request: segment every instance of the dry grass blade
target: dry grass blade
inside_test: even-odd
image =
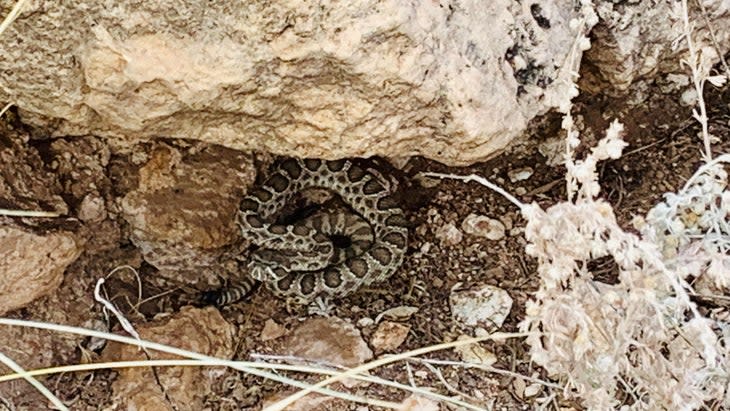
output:
[[[22,378],[73,372],[87,372],[97,370],[131,368],[137,367],[194,366],[200,367],[205,366],[221,366],[219,361],[214,362],[203,360],[143,360],[139,361],[122,361],[97,363],[77,364],[17,372],[12,374],[0,375],[0,383],[16,380]],[[430,391],[365,374],[359,374],[351,378],[362,381],[392,387],[459,406],[465,409],[481,410],[481,408]],[[324,368],[298,365],[276,364],[261,362],[229,361],[221,359],[231,368],[240,367],[246,367],[284,371],[289,371],[325,375],[338,375],[340,371]],[[368,403],[369,400],[361,397],[351,396],[348,400],[355,402]],[[381,401],[378,405],[382,406],[389,404]],[[399,404],[390,403],[394,407]]]
[[[21,12],[28,0],[19,0],[10,12],[5,18],[1,24],[0,22],[0,36],[7,29],[18,16]]]
[[[60,214],[56,212],[40,211],[17,210],[5,209],[0,209],[0,215],[15,217],[32,217],[51,218],[55,218],[60,216]]]
[[[68,411],[68,408],[45,386],[32,376],[25,373],[25,370],[11,359],[0,352],[0,361],[16,373],[23,374],[23,378],[32,385],[48,399],[52,402],[55,407],[60,410]]]
[[[9,110],[13,105],[13,103],[8,103],[1,109],[0,110],[0,117],[2,117],[8,109]]]
[[[239,363],[208,356],[198,353],[144,340],[137,340],[133,338],[77,327],[41,322],[4,318],[0,318],[0,325],[26,327],[41,329],[87,336],[101,338],[180,356],[208,362],[210,366],[224,366],[264,378],[308,390],[354,402],[364,402],[369,404],[386,408],[395,408],[398,404],[390,402],[368,399],[366,400],[326,388],[314,387],[308,384],[272,373],[243,365]]]
[[[457,347],[495,339],[518,338],[526,337],[535,333],[496,333],[486,336],[462,340],[430,346],[387,357],[381,358],[351,369],[317,383],[311,387],[302,390],[266,408],[265,411],[279,411],[283,410],[289,405],[302,398],[316,389],[324,388],[328,385],[356,375],[379,367],[388,364],[428,353]]]

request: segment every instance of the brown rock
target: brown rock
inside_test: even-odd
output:
[[[11,226],[0,226],[0,284],[0,314],[22,307],[35,299],[48,294],[57,289],[63,280],[63,274],[67,267],[78,257],[81,252],[74,237],[69,232],[53,232],[42,234],[35,234],[29,231]]]
[[[263,341],[267,341],[271,340],[276,339],[286,334],[286,328],[281,326],[272,319],[267,319],[264,324],[264,327],[261,332],[260,339]]]
[[[362,338],[359,331],[350,323],[335,317],[315,318],[306,320],[287,337],[284,348],[286,354],[309,360],[344,366],[350,368],[361,364],[373,357],[373,353]]]
[[[153,149],[146,162],[139,170],[139,183],[137,188],[126,195],[121,203],[124,217],[132,227],[132,240],[142,251],[146,261],[161,270],[160,275],[173,278],[177,281],[192,284],[200,282],[211,284],[218,280],[207,279],[205,274],[213,276],[220,270],[210,269],[211,264],[216,264],[224,246],[232,243],[238,236],[239,230],[236,223],[236,213],[245,189],[253,180],[255,174],[250,157],[235,151],[218,147],[195,148],[184,151],[162,144]]]
[[[0,207],[15,210],[55,212],[64,216],[68,211],[68,207],[60,194],[63,190],[58,181],[57,176],[47,170],[44,163],[35,149],[26,144],[28,136],[15,130],[9,129],[4,123],[0,121],[0,182],[0,198],[2,202]]]
[[[150,368],[132,368],[119,370],[119,376],[113,385],[115,401],[121,404],[121,409],[145,411],[170,410],[175,409],[179,411],[202,409],[204,396],[210,392],[211,368],[191,367],[157,367],[154,374]],[[137,326],[137,330],[143,339],[161,343],[211,356],[222,358],[231,358],[233,354],[235,328],[224,320],[218,311],[212,308],[201,309],[184,307],[180,312],[158,321]],[[102,354],[103,361],[125,361],[146,359],[145,353],[137,347],[112,342],[107,345]],[[173,359],[178,357],[168,354],[148,350],[151,359]]]
[[[370,342],[374,350],[378,354],[395,350],[404,342],[410,330],[410,326],[394,322],[386,321],[380,323],[373,335]]]

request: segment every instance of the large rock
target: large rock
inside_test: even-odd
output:
[[[165,0],[151,2],[125,1],[61,2],[41,0],[27,3],[27,8],[4,34],[0,43],[0,101],[14,101],[24,120],[55,136],[91,134],[116,138],[120,142],[158,137],[191,138],[239,149],[255,149],[296,156],[333,157],[420,154],[452,164],[465,164],[486,158],[524,132],[530,120],[571,98],[572,62],[580,59],[581,49],[575,43],[597,21],[590,6],[575,8],[575,2],[563,0],[533,4],[509,1],[409,2],[398,1],[304,2],[289,0],[235,3],[219,0],[202,3]],[[0,0],[5,10],[15,1]]]
[[[239,203],[246,187],[252,183],[255,175],[251,157],[236,151],[215,146],[179,148],[164,144],[157,144],[148,152],[138,152],[140,163],[137,178],[138,185],[120,201],[122,214],[131,227],[131,239],[140,249],[146,261],[160,270],[159,276],[190,284],[216,284],[217,277],[225,269],[217,265],[226,247],[238,239],[239,233],[235,218]]]
[[[120,409],[145,411],[160,410],[202,410],[205,396],[210,394],[211,383],[220,372],[214,372],[211,368],[195,367],[159,367],[154,370],[147,368],[128,368],[119,370],[119,376],[113,385],[115,402],[121,403]],[[143,339],[172,346],[210,356],[227,359],[233,356],[235,328],[224,320],[218,311],[212,308],[202,309],[184,307],[181,311],[170,317],[164,317],[151,323],[138,325],[137,330]],[[137,347],[112,342],[103,350],[102,359],[106,361],[129,361],[151,359],[174,359],[180,357],[148,349],[147,354]]]
[[[594,46],[585,54],[585,63],[596,69],[586,71],[589,81],[583,85],[597,91],[615,95],[623,93],[634,83],[641,80],[651,80],[658,76],[676,72],[689,73],[689,68],[679,62],[684,59],[689,60],[681,2],[658,2],[636,1],[612,2],[596,2],[596,11],[600,17],[600,23],[593,29]],[[720,54],[725,54],[730,48],[730,6],[727,2],[709,1],[704,0],[705,16],[697,6],[697,2],[689,2],[690,9],[688,14],[693,30],[692,38],[702,60],[702,65],[708,68],[719,61],[718,46]]]

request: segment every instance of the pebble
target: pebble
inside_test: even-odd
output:
[[[374,324],[375,322],[372,318],[368,317],[364,317],[360,319],[359,319],[357,323],[358,327],[363,328],[367,327]]]
[[[433,400],[413,394],[404,400],[403,401],[398,408],[398,411],[440,411],[439,404]]]
[[[276,339],[286,334],[286,329],[271,319],[267,319],[261,332],[260,337],[261,341],[267,341],[271,340]]]
[[[409,319],[412,315],[418,311],[418,307],[408,306],[399,306],[387,310],[382,312],[376,317],[375,322],[378,323],[384,318],[388,320],[401,321],[405,321]]]
[[[482,215],[470,214],[462,221],[462,228],[464,232],[468,234],[486,238],[490,240],[497,241],[505,237],[505,226],[500,220],[492,219]]]
[[[514,183],[519,181],[523,181],[529,179],[533,175],[534,171],[531,167],[525,167],[517,169],[508,171],[508,176],[511,182]]]
[[[395,322],[387,321],[383,321],[378,327],[372,337],[370,342],[375,352],[378,354],[385,352],[391,352],[398,348],[403,343],[407,337],[411,327],[407,325]]]
[[[489,351],[478,344],[470,344],[456,347],[455,350],[460,356],[461,360],[468,363],[490,366],[497,362],[497,357],[493,352]],[[466,335],[462,335],[456,340],[463,340],[471,338]]]
[[[512,303],[512,299],[506,291],[500,288],[489,285],[483,285],[467,290],[452,291],[450,297],[450,303],[452,315],[455,321],[469,327],[479,326],[491,330],[500,328],[504,322],[511,309]]]
[[[85,222],[98,222],[107,218],[107,213],[104,204],[104,200],[96,194],[88,194],[83,199],[79,207],[78,218]]]
[[[460,243],[463,239],[463,235],[461,231],[451,223],[447,223],[439,228],[434,234],[440,240],[442,244],[447,245],[455,245]]]

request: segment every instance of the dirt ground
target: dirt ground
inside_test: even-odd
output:
[[[536,263],[524,253],[525,241],[519,229],[525,225],[517,209],[500,195],[475,183],[444,181],[429,190],[419,190],[418,195],[403,195],[411,227],[406,261],[387,284],[378,284],[336,301],[330,314],[356,325],[362,318],[374,318],[386,309],[404,305],[417,307],[417,312],[404,323],[412,328],[398,352],[449,341],[469,331],[452,321],[448,298],[454,286],[467,287],[474,284],[489,284],[506,290],[515,302],[501,331],[515,332],[524,316],[525,303],[537,288]],[[637,106],[623,99],[584,95],[576,102],[575,111],[583,141],[582,149],[590,148],[602,135],[611,120],[618,119],[626,125],[625,138],[629,145],[620,159],[599,165],[602,194],[614,207],[622,227],[629,228],[633,216],[645,214],[667,191],[674,191],[684,183],[702,161],[698,123],[691,118],[691,108],[679,104],[679,95],[665,95],[654,85],[646,92],[648,99]],[[69,324],[88,325],[103,318],[100,305],[90,303],[96,278],[125,263],[137,268],[141,277],[143,298],[153,297],[137,311],[124,313],[134,322],[141,323],[160,313],[173,313],[192,298],[190,288],[166,289],[155,280],[156,269],[143,261],[139,251],[129,239],[129,229],[123,220],[97,222],[89,231],[84,253],[69,269],[59,292],[12,313],[11,317],[30,319],[59,319]],[[536,202],[545,208],[565,198],[564,168],[559,165],[547,165],[546,148],[560,136],[560,117],[551,113],[533,125],[532,137],[513,146],[509,151],[487,162],[464,168],[450,168],[426,159],[412,158],[403,170],[412,176],[423,170],[485,176],[525,203]],[[261,288],[248,300],[221,309],[224,318],[236,326],[235,347],[236,359],[250,359],[250,353],[275,353],[275,341],[262,342],[259,337],[265,322],[270,319],[287,329],[295,328],[307,314],[306,307],[290,307]],[[536,397],[525,396],[523,382],[512,377],[450,366],[438,367],[448,385],[479,400],[476,404],[497,409],[534,409]],[[204,402],[206,410],[260,409],[263,400],[288,389],[277,383],[230,370],[216,377]],[[46,385],[74,410],[115,409],[111,385],[118,372],[106,370],[92,373],[55,375],[44,380]],[[80,176],[60,170],[57,177],[66,191],[64,199],[75,210],[87,185],[93,182],[108,196],[122,196],[137,183],[129,171],[129,156],[118,156],[111,149],[109,167]],[[528,348],[519,338],[482,344],[497,356],[497,368],[547,380],[544,371],[530,363]],[[449,223],[460,229],[463,220],[472,213],[507,221],[507,236],[497,241],[464,234],[460,241],[451,243],[438,234],[440,228]],[[87,340],[64,340],[57,343],[14,347],[32,356],[50,356],[54,363],[76,363],[99,357]],[[709,89],[708,100],[711,133],[724,139],[714,146],[717,153],[729,152],[730,92],[722,93]],[[24,382],[0,383],[0,410],[44,409],[46,402]],[[448,395],[454,395],[425,365],[411,363],[417,385]],[[27,144],[38,152],[46,167],[59,160],[49,142],[35,131]],[[355,389],[357,394],[400,402],[407,394],[373,384]],[[408,384],[410,379],[402,362],[373,371],[374,375]],[[108,293],[117,296],[137,294],[136,283],[111,280],[107,285]],[[98,155],[105,143],[97,140],[72,144],[81,157]],[[610,261],[595,261],[591,268],[600,280],[610,282],[615,272]],[[510,174],[521,169],[532,169],[532,175],[526,180],[511,182]],[[333,401],[322,409],[365,409],[359,405]],[[579,404],[558,399],[547,409],[580,408]],[[377,324],[358,327],[365,342],[371,339]],[[4,121],[20,132],[27,130],[12,113]],[[425,357],[458,360],[457,354],[444,350]],[[111,321],[111,329],[119,332],[119,325]],[[79,138],[68,138],[69,144]]]

